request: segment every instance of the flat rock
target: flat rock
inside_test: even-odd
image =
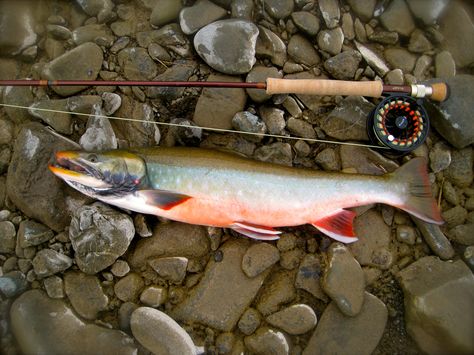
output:
[[[102,65],[103,55],[101,48],[93,42],[87,42],[76,47],[51,61],[44,66],[41,77],[48,80],[95,80]],[[51,89],[61,96],[68,96],[81,91],[85,88],[80,86],[76,87],[55,86]]]
[[[291,38],[288,44],[288,55],[297,63],[303,64],[307,66],[315,66],[320,62],[320,58],[316,50],[311,42],[307,39],[299,34],[294,34]]]
[[[114,286],[114,293],[121,301],[126,302],[133,302],[137,301],[142,290],[145,285],[145,283],[139,275],[135,273],[129,273],[123,278],[118,281]]]
[[[364,299],[364,293],[365,283],[364,274],[359,264],[354,258],[346,247],[339,243],[332,243],[328,252],[328,266],[325,272],[322,282],[322,287],[325,292],[338,306],[342,313],[348,316],[355,316],[360,312]]]
[[[318,34],[320,27],[320,21],[318,17],[311,13],[306,11],[298,11],[291,14],[291,18],[298,29],[310,36],[315,36]]]
[[[69,235],[75,254],[75,259],[77,264],[82,271],[87,274],[94,274],[106,268],[114,263],[120,256],[124,254],[134,236],[135,231],[132,219],[129,216],[115,210],[99,202],[89,205],[85,205],[78,209],[74,212],[69,231]]]
[[[257,244],[253,244],[248,248],[243,257],[242,262],[242,269],[247,276],[251,278],[256,276],[260,274],[269,268],[281,259],[277,248],[270,244],[266,243],[259,243]]]
[[[108,26],[104,24],[90,24],[76,28],[72,33],[72,39],[76,45],[80,45],[87,42],[93,42],[97,44],[105,45],[107,47],[111,47],[114,41],[114,36],[112,32]]]
[[[367,133],[367,117],[374,108],[375,106],[364,98],[360,96],[348,96],[328,115],[320,121],[320,126],[328,136],[341,140],[362,140],[366,141],[369,140]]]
[[[436,55],[435,60],[435,75],[437,78],[446,79],[454,77],[456,74],[456,65],[454,59],[449,51],[442,51]]]
[[[265,319],[271,325],[279,328],[291,335],[296,335],[303,334],[314,328],[317,322],[317,318],[315,313],[312,308],[304,304],[296,304],[272,314]]]
[[[198,31],[194,38],[194,47],[203,60],[210,66],[216,70],[223,73],[233,75],[243,74],[249,72],[255,63],[255,50],[257,38],[259,31],[257,27],[252,23],[247,21],[236,19],[228,19],[214,22],[204,27]]]
[[[403,48],[388,48],[384,51],[384,55],[389,65],[394,69],[401,69],[405,73],[411,73],[414,69],[417,57]]]
[[[160,74],[153,79],[155,81],[188,81],[192,75],[196,68],[196,63],[191,61],[174,61],[172,66],[170,67],[164,72]],[[171,101],[171,100],[175,100],[182,96],[185,88],[175,87],[148,87],[146,92],[148,97],[153,99],[158,98]],[[129,127],[128,122],[127,123],[127,127]],[[128,116],[122,116],[125,117],[130,117]]]
[[[393,0],[388,6],[385,10],[380,17],[380,22],[387,30],[391,31],[395,31],[404,36],[409,36],[411,32],[415,29],[415,24],[411,13],[409,8],[404,0]]]
[[[126,48],[120,51],[117,56],[118,62],[123,69],[125,77],[129,80],[150,80],[157,75],[157,66],[153,60],[149,55],[147,49],[138,47],[132,47],[130,48]]]
[[[172,23],[162,27],[158,30],[137,33],[137,40],[140,45],[147,48],[152,43],[156,43],[175,53],[177,55],[184,58],[191,57],[192,53],[191,45],[188,38],[186,36],[181,30],[178,24]]]
[[[373,353],[383,334],[388,315],[387,309],[384,303],[374,296],[366,292],[364,298],[363,306],[359,314],[353,317],[349,317],[340,312],[337,306],[334,302],[330,303],[323,313],[316,329],[303,352],[303,355],[330,354],[346,354],[350,353],[363,355],[365,354],[369,355]]]
[[[464,4],[453,2],[447,7],[445,12],[440,21],[441,29],[444,39],[442,46],[451,53],[457,66],[461,68],[468,66],[474,62],[474,46],[467,46],[465,42],[465,38],[472,38],[474,35],[474,24],[472,18],[469,13]]]
[[[372,209],[359,216],[357,216],[354,223],[354,231],[359,240],[349,245],[349,249],[356,259],[361,265],[379,266],[377,262],[377,252],[381,249],[387,249],[389,245],[391,237],[391,231],[390,227],[386,225],[380,213]]]
[[[324,67],[335,79],[342,80],[353,80],[356,72],[362,59],[362,57],[358,51],[353,50],[349,50],[338,54],[328,59],[324,63]]]
[[[64,271],[72,266],[72,259],[66,255],[60,253],[52,249],[41,249],[35,256],[32,262],[33,267],[36,274],[38,278],[42,278],[53,275],[60,272]]]
[[[379,153],[368,148],[352,146],[342,146],[340,150],[341,161],[343,169],[350,168],[354,168],[359,174],[378,175],[382,175],[388,172],[392,172],[398,168],[398,165],[393,161],[384,157]]]
[[[473,143],[474,143],[474,128],[470,121],[469,108],[474,104],[474,93],[470,89],[474,82],[474,76],[470,75],[457,75],[457,76],[445,79],[450,91],[450,98],[438,104],[430,104],[426,106],[434,128],[440,134],[451,144],[456,148],[461,149]]]
[[[199,126],[226,129],[232,129],[232,119],[236,113],[244,110],[246,101],[246,93],[244,89],[236,88],[229,89],[213,88],[207,88],[203,89],[196,105],[193,121]],[[237,77],[218,75],[210,75],[207,81],[215,81],[238,82],[242,81]]]
[[[308,122],[301,119],[293,118],[295,117],[290,117],[287,122],[287,126],[286,126],[289,132],[296,136],[306,138],[315,139],[316,137],[316,133],[312,125]]]
[[[84,197],[72,191],[69,197],[65,184],[54,176],[47,168],[54,151],[77,149],[77,146],[54,135],[38,123],[28,123],[22,127],[15,142],[14,151],[9,167],[7,178],[7,192],[9,197],[18,208],[26,215],[44,224],[55,231],[62,231],[69,223],[71,210],[85,201]]]
[[[293,301],[296,296],[296,291],[294,287],[295,276],[295,272],[293,271],[280,270],[272,274],[270,279],[266,282],[265,286],[260,293],[256,306],[257,310],[265,316],[267,316],[278,311],[283,303],[284,304]]]
[[[32,290],[26,292],[16,299],[11,308],[10,313],[12,328],[14,334],[23,353],[32,354],[36,353],[74,355],[80,348],[81,354],[136,354],[138,350],[132,338],[121,331],[104,328],[96,325],[86,323],[76,316],[72,309],[62,301],[50,299],[41,290]]]
[[[104,293],[99,280],[96,276],[86,274],[79,272],[69,272],[64,275],[64,286],[65,292],[73,307],[76,312],[85,319],[92,320],[96,319],[99,312],[106,310],[108,303],[108,298]]]
[[[363,1],[357,0],[347,0],[347,2],[350,6],[351,8],[360,19],[366,22],[368,22],[373,16],[375,8],[375,6],[377,2],[376,0],[367,0]]]
[[[165,257],[163,258],[154,258],[149,260],[148,263],[161,277],[174,283],[180,284],[184,279],[186,275],[186,270],[188,263],[188,259],[183,257]]]
[[[318,1],[321,14],[325,22],[327,27],[330,29],[334,28],[338,25],[340,17],[340,6],[338,0],[322,0]]]
[[[192,355],[196,354],[196,349],[191,338],[182,327],[166,314],[153,308],[147,307],[139,307],[131,314],[131,330],[134,337],[139,341],[141,345],[154,354],[173,354]]]
[[[210,249],[210,242],[204,227],[176,222],[166,224],[160,224],[155,228],[151,237],[140,240],[137,244],[128,261],[132,267],[138,268],[144,266],[148,259],[155,257],[176,257],[197,258],[207,255]]]
[[[418,29],[415,29],[411,34],[408,46],[408,50],[414,53],[423,53],[431,51],[433,47],[431,43],[426,37],[422,31]]]
[[[455,353],[460,354],[468,354],[474,352],[474,323],[471,315],[474,313],[474,276],[468,267],[460,260],[454,262],[443,262],[435,257],[431,256],[422,258],[400,272],[400,279],[405,297],[405,315],[407,331],[416,342],[422,351],[431,354]]]
[[[254,299],[268,273],[264,272],[253,278],[248,278],[241,269],[242,259],[249,246],[249,242],[245,240],[230,240],[219,249],[223,254],[223,259],[219,262],[212,260],[208,263],[203,277],[197,286],[192,289],[190,295],[172,311],[173,319],[189,322],[197,322],[222,331],[229,331],[233,329],[246,309]]]
[[[224,17],[227,15],[227,11],[224,9],[208,0],[199,0],[195,2],[193,6],[188,7],[184,7],[181,11],[179,15],[180,25],[182,30],[185,34],[189,35],[193,34],[203,27]]]
[[[388,66],[386,64],[382,58],[375,51],[368,47],[356,41],[356,46],[363,58],[371,68],[375,70],[383,78],[389,70]]]

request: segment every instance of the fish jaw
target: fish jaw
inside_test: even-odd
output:
[[[75,184],[78,184],[92,188],[101,189],[110,187],[110,185],[101,180],[83,173],[65,168],[58,166],[52,165],[47,166],[51,172],[55,175],[63,180],[68,183],[76,183],[71,185],[76,186]]]

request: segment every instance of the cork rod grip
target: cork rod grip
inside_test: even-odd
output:
[[[373,97],[379,97],[382,95],[383,85],[381,81],[349,81],[335,80],[313,79],[282,79],[268,78],[266,82],[267,86],[266,93],[270,95],[273,94],[288,93],[326,96],[339,95],[347,96],[350,95],[355,95]]]

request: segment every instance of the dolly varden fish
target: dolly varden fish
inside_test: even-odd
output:
[[[267,240],[277,239],[280,232],[274,227],[296,226],[310,223],[325,234],[339,241],[349,243],[357,240],[353,231],[353,220],[356,213],[346,208],[375,203],[384,203],[402,209],[425,221],[438,224],[442,223],[439,211],[432,196],[424,158],[414,158],[394,172],[381,176],[322,172],[313,170],[288,167],[255,161],[225,152],[195,148],[178,147],[171,148],[157,147],[124,151],[118,150],[102,152],[61,151],[56,154],[56,163],[50,166],[51,171],[71,186],[84,194],[112,205],[137,212],[161,216],[170,219],[193,224],[230,228],[248,237]]]

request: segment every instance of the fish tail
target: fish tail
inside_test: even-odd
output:
[[[437,224],[443,224],[444,222],[440,214],[440,212],[436,202],[432,195],[430,182],[426,167],[426,159],[419,157],[421,158],[415,158],[406,163],[394,172],[390,174],[392,179],[396,182],[403,182],[408,184],[407,193],[404,203],[395,207],[397,207],[427,222]]]

